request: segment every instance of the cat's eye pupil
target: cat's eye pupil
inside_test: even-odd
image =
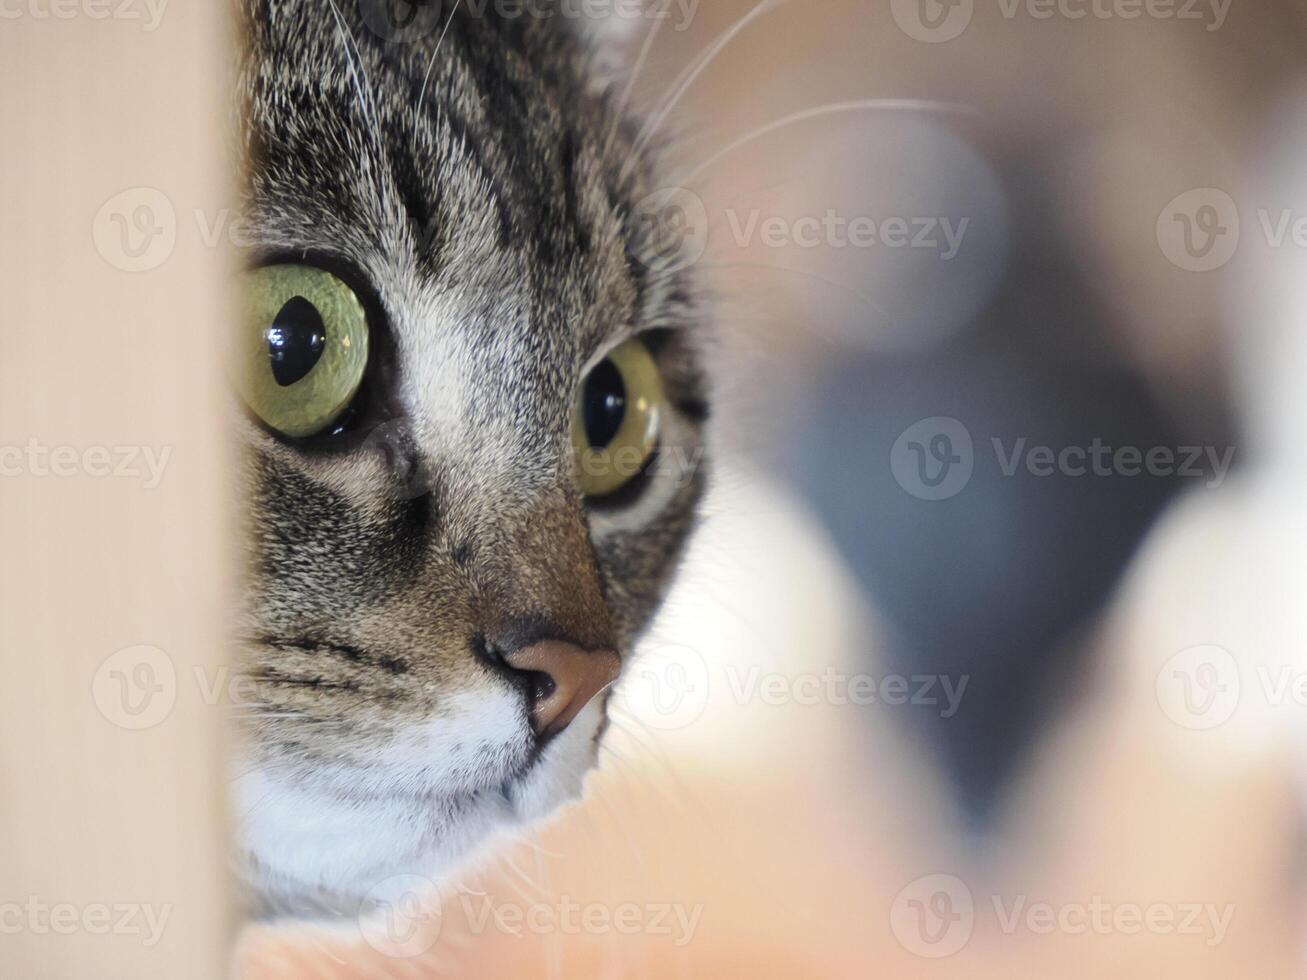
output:
[[[621,372],[611,360],[604,360],[591,372],[585,383],[583,405],[583,417],[587,440],[593,449],[603,449],[611,443],[619,431],[626,413],[626,389]]]
[[[313,303],[301,296],[295,296],[282,306],[266,333],[272,372],[275,380],[282,387],[293,385],[308,375],[323,354],[326,338],[326,329],[321,315]]]

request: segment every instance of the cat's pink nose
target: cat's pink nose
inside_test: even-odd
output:
[[[506,663],[515,670],[543,675],[533,691],[532,725],[538,736],[550,736],[561,732],[591,700],[616,680],[620,670],[620,660],[616,654],[606,650],[588,651],[566,641],[546,640],[524,647],[505,657]]]

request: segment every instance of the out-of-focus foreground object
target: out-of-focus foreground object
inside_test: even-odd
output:
[[[0,655],[0,975],[8,977],[223,977],[232,922],[225,895],[219,692],[226,676],[219,663],[226,504],[217,351],[223,305],[224,97],[229,30],[222,5],[162,3],[12,4],[0,12],[0,113],[5,151],[0,157]]]

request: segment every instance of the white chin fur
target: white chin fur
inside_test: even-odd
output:
[[[413,758],[418,744],[445,743],[428,729],[377,755],[376,766],[354,772],[322,772],[303,766],[253,768],[234,779],[233,800],[244,858],[243,870],[261,916],[355,915],[362,904],[384,897],[388,881],[398,876],[420,876],[438,884],[486,849],[500,832],[541,820],[580,795],[584,778],[596,759],[595,738],[603,711],[596,698],[548,746],[523,777],[507,782],[511,769],[502,761],[518,758],[526,737],[518,709],[498,716],[513,719],[514,736],[499,743],[479,774],[444,757],[445,773]],[[445,732],[457,727],[446,720],[438,728]],[[486,716],[485,694],[478,715]]]

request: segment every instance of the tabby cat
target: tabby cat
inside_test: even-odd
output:
[[[394,875],[443,876],[501,829],[543,817],[579,793],[605,729],[608,692],[669,583],[704,485],[703,469],[666,464],[699,458],[707,403],[697,337],[703,316],[691,265],[643,205],[658,189],[656,165],[626,110],[626,84],[609,71],[611,43],[544,0],[516,10],[499,3],[386,4],[385,0],[241,0],[240,133],[247,165],[241,204],[251,240],[231,350],[242,447],[240,469],[247,565],[239,615],[239,654],[248,685],[234,793],[243,874],[258,907],[271,913],[316,914],[383,897]]]

